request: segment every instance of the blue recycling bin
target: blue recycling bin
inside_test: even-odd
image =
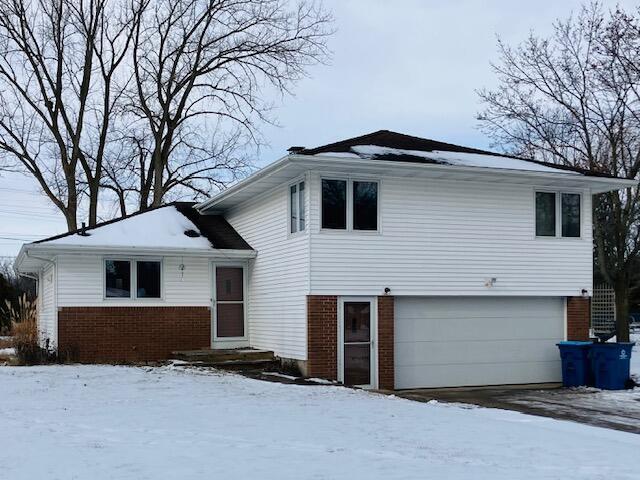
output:
[[[591,365],[589,357],[589,352],[593,342],[575,341],[564,341],[557,344],[560,351],[562,370],[563,387],[574,387],[591,385],[593,380],[592,378]]]
[[[630,375],[630,360],[633,346],[636,344],[632,342],[620,342],[616,343],[597,343],[592,345],[591,350],[591,365],[594,375],[594,386],[601,389],[612,390],[618,390],[626,388]]]

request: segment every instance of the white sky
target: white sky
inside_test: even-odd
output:
[[[284,155],[288,146],[297,145],[312,147],[381,129],[388,129],[423,137],[487,149],[490,143],[477,129],[476,114],[480,108],[475,90],[482,87],[492,87],[496,83],[488,62],[496,59],[496,34],[512,45],[522,41],[531,29],[540,34],[548,33],[554,19],[565,17],[579,8],[581,2],[572,0],[505,1],[377,0],[325,0],[325,5],[335,13],[337,33],[330,40],[333,59],[330,65],[313,67],[308,78],[295,87],[295,97],[284,98],[276,113],[280,127],[266,126],[262,132],[271,145],[261,151],[257,164],[262,166]],[[64,231],[66,227],[61,215],[39,194],[33,182],[26,178],[6,174],[0,177],[0,256],[15,256],[22,242],[4,237],[32,240]],[[638,3],[632,1],[604,2],[611,9],[618,3],[630,10]]]

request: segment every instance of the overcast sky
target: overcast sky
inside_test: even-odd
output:
[[[496,85],[489,63],[496,58],[496,34],[510,44],[520,43],[531,30],[541,34],[549,33],[553,20],[566,17],[581,6],[579,1],[562,0],[509,1],[379,0],[325,0],[325,5],[335,14],[337,33],[329,40],[333,58],[330,65],[313,67],[309,77],[298,84],[294,96],[283,99],[275,113],[279,121],[280,127],[266,126],[262,132],[271,145],[261,150],[257,163],[264,165],[284,155],[290,145],[315,146],[381,129],[388,129],[423,137],[487,149],[490,143],[477,129],[476,114],[480,107],[474,90]],[[38,194],[34,184],[25,178],[4,175],[0,180],[0,256],[16,255],[22,242],[17,237],[29,240],[65,231],[65,224],[61,216]],[[622,1],[618,3],[629,9],[639,2]],[[605,2],[605,6],[613,8],[616,2]]]

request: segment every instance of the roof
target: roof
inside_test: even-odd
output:
[[[243,250],[252,250],[248,243],[243,239],[223,217],[216,215],[202,215],[194,208],[195,202],[176,202],[97,224],[92,227],[77,230],[36,241],[31,244],[38,244],[80,246],[138,247],[153,248],[205,248]]]
[[[638,181],[614,177],[608,174],[512,156],[403,134],[386,130],[380,130],[368,134],[313,148],[296,148],[289,154],[261,169],[252,175],[196,206],[197,210],[221,213],[283,184],[292,181],[310,171],[347,175],[358,174],[465,181],[481,181],[489,183],[499,181],[545,188],[561,188],[590,189],[593,194],[637,186]]]
[[[570,166],[534,160],[473,148],[408,135],[386,130],[378,131],[310,149],[303,149],[295,152],[302,155],[335,156],[344,155],[375,160],[399,161],[408,162],[442,164],[446,165],[512,169],[516,170],[573,172],[591,176],[599,176],[613,178],[610,174],[595,172]]]

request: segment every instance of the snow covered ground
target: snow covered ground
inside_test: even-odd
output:
[[[3,439],[0,458],[0,479],[157,479],[175,478],[372,479],[446,478],[451,479],[565,479],[638,478],[637,454],[640,449],[639,435],[499,410],[433,403],[423,403],[331,386],[300,386],[265,382],[228,374],[190,370],[177,367],[147,368],[100,366],[50,366],[42,367],[0,367],[0,431]]]

